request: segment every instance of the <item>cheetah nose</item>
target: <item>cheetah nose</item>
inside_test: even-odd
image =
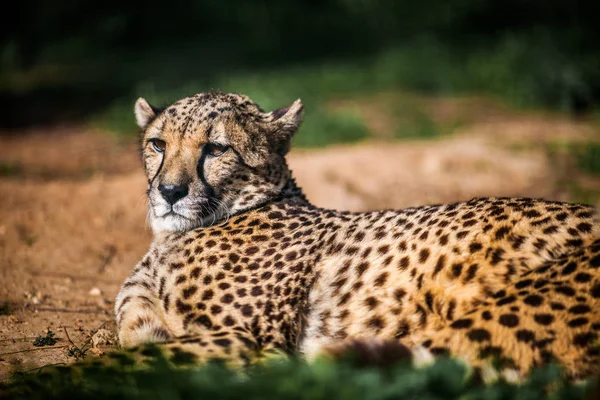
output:
[[[161,193],[163,197],[169,204],[173,205],[179,200],[184,197],[188,194],[188,185],[164,185],[160,184],[158,187],[159,192]]]

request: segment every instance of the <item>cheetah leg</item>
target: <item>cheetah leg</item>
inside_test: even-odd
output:
[[[263,360],[265,352],[260,350],[259,343],[247,332],[240,328],[226,331],[221,330],[200,332],[195,334],[171,338],[158,343],[140,343],[139,345],[112,352],[100,357],[89,358],[69,366],[69,370],[76,371],[81,369],[100,368],[116,368],[120,370],[141,370],[154,367],[166,363],[173,368],[192,368],[206,363],[210,361],[218,361],[233,369],[239,369]],[[53,369],[47,369],[48,373]]]
[[[173,336],[161,318],[159,302],[152,286],[147,282],[153,282],[148,272],[136,268],[123,284],[115,302],[115,310],[118,332],[119,341],[122,347],[131,347],[142,343],[161,342],[167,340]]]
[[[261,348],[257,340],[249,333],[242,328],[229,330],[207,331],[191,335],[183,336],[170,339],[158,345],[169,362],[175,366],[185,367],[202,364],[213,359],[225,362],[229,367],[242,367],[262,361],[269,351]]]
[[[368,337],[370,338],[350,339],[332,343],[322,347],[310,358],[323,358],[337,360],[349,359],[358,366],[373,366],[386,367],[405,359],[414,361],[418,363],[414,358],[413,352],[399,341],[374,337]]]
[[[447,353],[463,358],[472,365],[486,367],[493,359],[524,374],[532,367],[555,359],[565,367],[570,376],[577,377],[600,373],[600,351],[597,346],[600,328],[600,238],[589,246],[544,264],[524,274],[504,291],[449,323],[441,330],[425,331],[419,341],[434,354]]]

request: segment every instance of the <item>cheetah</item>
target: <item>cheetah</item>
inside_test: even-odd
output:
[[[135,104],[135,117],[141,129],[141,151],[148,184],[148,216],[154,238],[149,250],[122,285],[115,303],[119,342],[126,348],[157,342],[173,359],[195,364],[211,359],[225,359],[242,366],[270,351],[287,353],[299,352],[309,359],[362,343],[397,343],[409,349],[427,349],[432,355],[449,354],[477,367],[501,360],[524,375],[533,367],[552,360],[560,362],[573,378],[600,372],[600,349],[597,344],[600,327],[600,223],[596,210],[591,206],[525,198],[476,198],[466,202],[360,213],[322,209],[311,204],[293,178],[285,157],[304,114],[301,101],[267,113],[245,95],[211,92],[184,98],[165,108],[156,108],[140,97]]]

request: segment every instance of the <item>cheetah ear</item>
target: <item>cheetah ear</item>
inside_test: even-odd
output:
[[[304,106],[299,98],[290,105],[273,111],[268,114],[275,126],[275,131],[280,134],[284,134],[286,138],[290,138],[297,130],[303,119]]]
[[[160,109],[149,104],[145,99],[140,97],[136,101],[134,109],[136,120],[139,127],[143,129],[155,118],[161,110]]]

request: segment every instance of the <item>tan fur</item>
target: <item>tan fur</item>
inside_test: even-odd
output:
[[[301,102],[267,114],[245,96],[211,92],[184,99],[142,121],[144,163],[149,180],[149,215],[156,234],[151,248],[124,283],[115,305],[121,343],[125,346],[165,339],[169,348],[191,353],[198,362],[208,358],[249,359],[266,350],[301,351],[310,357],[330,349],[332,354],[353,346],[364,353],[368,349],[402,349],[384,344],[394,340],[413,349],[427,348],[434,354],[448,353],[482,367],[497,359],[522,372],[553,358],[563,363],[574,377],[599,372],[597,336],[600,327],[600,223],[596,211],[588,206],[522,198],[473,199],[469,202],[411,208],[403,210],[354,213],[320,209],[310,204],[292,179],[284,157],[302,114]],[[170,206],[160,197],[159,184],[186,184],[190,192],[171,207],[185,217],[160,218]],[[230,147],[221,155],[208,159],[204,151],[214,142]],[[147,140],[158,137],[167,143],[163,154],[154,150]],[[364,345],[370,340],[382,345]],[[369,359],[388,360],[375,355]]]

